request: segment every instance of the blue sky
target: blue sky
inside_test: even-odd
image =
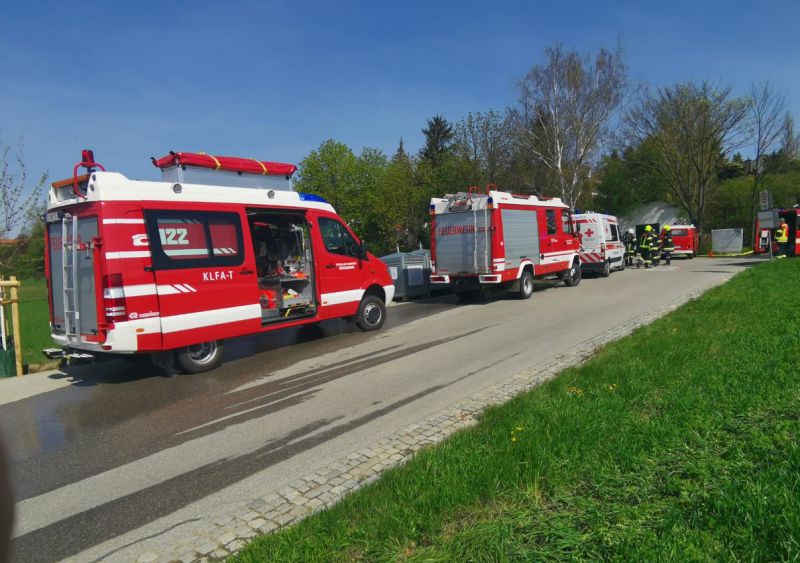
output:
[[[800,123],[800,2],[795,0],[752,2],[673,1],[473,2],[429,2],[94,2],[7,3],[0,12],[0,138],[24,138],[25,159],[32,174],[48,169],[52,179],[69,176],[82,148],[93,148],[98,161],[131,177],[152,178],[159,176],[148,160],[174,149],[297,163],[324,140],[333,137],[358,150],[367,145],[393,153],[401,136],[409,150],[418,151],[426,119],[437,113],[455,121],[470,111],[502,109],[514,100],[514,82],[543,58],[544,47],[559,42],[582,53],[623,42],[632,77],[658,86],[688,79],[705,79],[732,84],[737,94],[746,94],[751,82],[767,79],[789,97],[790,109]]]

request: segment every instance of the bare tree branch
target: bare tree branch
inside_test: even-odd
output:
[[[650,141],[655,150],[654,168],[664,177],[673,193],[698,228],[702,229],[706,204],[717,185],[717,170],[726,156],[746,142],[746,118],[749,105],[746,99],[731,98],[731,87],[718,87],[707,82],[697,83],[690,82],[660,89],[654,93],[644,90],[640,101],[624,115],[624,122],[634,140],[638,142]]]
[[[29,218],[33,210],[41,204],[42,190],[47,178],[47,174],[43,173],[35,184],[29,184],[27,170],[23,157],[23,146],[19,140],[13,144],[6,143],[0,138],[0,238],[9,236]],[[0,265],[6,266],[16,252],[19,245],[0,261]]]

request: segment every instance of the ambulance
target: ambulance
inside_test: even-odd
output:
[[[226,339],[337,318],[351,319],[364,331],[380,329],[386,316],[385,305],[393,298],[394,286],[385,265],[376,258],[322,197],[294,191],[292,181],[295,165],[199,153],[173,152],[152,162],[161,170],[161,181],[132,180],[95,162],[91,151],[84,151],[82,161],[74,166],[72,178],[52,183],[46,215],[46,268],[52,337],[62,348],[45,350],[47,356],[86,359],[98,354],[149,354],[159,365],[170,364],[189,374],[213,369],[221,363]]]
[[[533,292],[533,281],[535,277],[558,276],[568,286],[577,286],[581,279],[581,272],[578,241],[573,232],[570,210],[559,198],[547,198],[530,195],[519,195],[496,190],[492,184],[484,190],[473,187],[467,191],[432,199],[430,204],[431,226],[432,287],[451,287],[460,299],[475,299],[485,287],[505,289],[522,299],[530,298]]]
[[[625,250],[618,224],[617,218],[611,215],[593,212],[588,212],[572,215],[572,222],[580,244],[580,258],[582,271],[595,273],[607,278],[613,270],[621,270],[625,269],[624,260]]]

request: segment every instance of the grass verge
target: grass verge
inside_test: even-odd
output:
[[[800,558],[800,351],[796,303],[800,290],[800,260],[783,260],[754,267],[666,317],[601,350],[592,360],[503,405],[486,411],[481,423],[432,448],[336,505],[285,530],[258,538],[232,560],[236,561],[510,561],[563,559],[682,560],[795,560]]]
[[[41,352],[42,348],[55,347],[50,336],[49,317],[49,307],[47,297],[46,281],[42,278],[22,280],[19,292],[20,328],[22,339],[23,362],[28,364],[31,372],[58,366],[58,361],[48,361]]]

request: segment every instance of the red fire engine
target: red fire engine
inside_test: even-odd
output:
[[[432,199],[430,206],[432,221],[431,253],[433,262],[431,284],[450,284],[460,298],[472,298],[478,295],[483,287],[500,287],[508,289],[524,300],[532,295],[534,277],[557,275],[569,286],[577,285],[581,278],[578,240],[574,236],[569,208],[558,198],[545,198],[529,195],[520,195],[494,190],[491,184],[484,194],[474,187],[467,192]]]
[[[694,225],[686,224],[684,225],[672,225],[671,228],[674,250],[671,256],[685,256],[691,259],[697,254],[699,243],[697,229]],[[665,233],[662,227],[660,238],[663,241]]]
[[[778,213],[780,221],[785,221],[789,230],[787,234],[788,244],[787,251],[789,256],[800,256],[800,208],[796,207],[782,210]],[[771,242],[773,254],[778,254],[779,250],[778,245],[774,238],[775,229],[763,228],[759,225],[758,219],[756,219],[754,234],[753,252],[757,254],[762,253],[769,253],[770,250],[768,246]]]
[[[363,331],[381,328],[385,317],[385,304],[393,298],[394,286],[385,265],[372,255],[323,198],[293,191],[291,178],[295,165],[191,153],[172,153],[153,162],[162,172],[162,181],[135,181],[95,163],[91,151],[84,151],[83,161],[74,167],[73,178],[52,184],[46,218],[46,265],[53,339],[64,348],[45,351],[52,357],[88,358],[97,353],[151,353],[163,363],[165,359],[188,373],[214,369],[222,360],[224,339],[335,318],[352,318]],[[78,176],[78,167],[86,168],[88,173]]]

